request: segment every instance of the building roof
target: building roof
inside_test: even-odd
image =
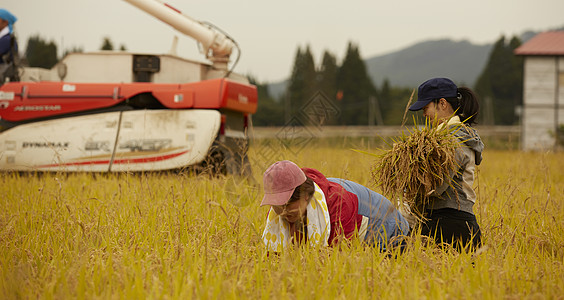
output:
[[[564,31],[550,31],[537,34],[533,38],[514,50],[515,55],[564,55]]]

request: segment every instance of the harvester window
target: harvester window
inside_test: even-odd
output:
[[[150,55],[133,55],[133,64],[134,82],[152,82],[152,74],[160,71],[160,59],[158,56]]]

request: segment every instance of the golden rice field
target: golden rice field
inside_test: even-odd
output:
[[[475,211],[483,232],[484,247],[474,254],[444,251],[413,236],[405,253],[381,253],[370,248],[364,248],[357,241],[332,249],[292,248],[278,256],[266,255],[261,239],[267,208],[258,207],[261,197],[260,186],[234,177],[214,178],[169,174],[117,174],[102,175],[74,174],[45,174],[41,176],[25,176],[7,173],[0,174],[0,299],[40,298],[45,299],[192,299],[368,299],[373,298],[396,299],[563,299],[564,292],[564,153],[524,153],[516,151],[498,151],[486,149],[476,185],[478,200]],[[263,170],[277,158],[291,159],[300,165],[316,168],[330,176],[346,178],[374,187],[369,174],[373,158],[339,146],[310,143],[301,148],[290,151],[265,151],[264,146],[254,145],[250,152],[255,179],[260,183]],[[359,144],[355,148],[372,151],[367,145]]]

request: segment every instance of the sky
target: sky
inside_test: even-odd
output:
[[[308,44],[317,64],[321,61],[324,51],[328,51],[337,57],[338,63],[344,58],[348,42],[356,43],[363,59],[396,51],[423,41],[447,38],[457,41],[467,40],[475,44],[493,43],[502,36],[510,37],[528,30],[543,31],[564,26],[564,1],[560,0],[414,0],[376,1],[352,0],[345,1],[323,0],[287,0],[283,1],[257,0],[170,0],[164,1],[194,19],[213,23],[235,39],[242,50],[235,72],[255,77],[261,83],[278,82],[290,76],[298,47],[305,48]],[[109,37],[116,49],[123,44],[129,51],[160,54],[169,52],[175,36],[178,37],[177,54],[182,57],[206,63],[204,55],[200,54],[195,40],[180,33],[168,25],[122,0],[3,0],[0,7],[8,10],[18,17],[15,28],[22,52],[30,36],[37,35],[58,45],[60,56],[65,49],[78,47],[86,51],[97,51],[101,47],[104,37]]]

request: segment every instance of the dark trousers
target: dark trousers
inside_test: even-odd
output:
[[[475,216],[473,214],[449,208],[431,210],[426,212],[425,216],[428,220],[422,224],[421,234],[435,239],[436,243],[440,245],[444,243],[450,244],[458,250],[467,249],[472,250],[481,246],[481,232]]]

